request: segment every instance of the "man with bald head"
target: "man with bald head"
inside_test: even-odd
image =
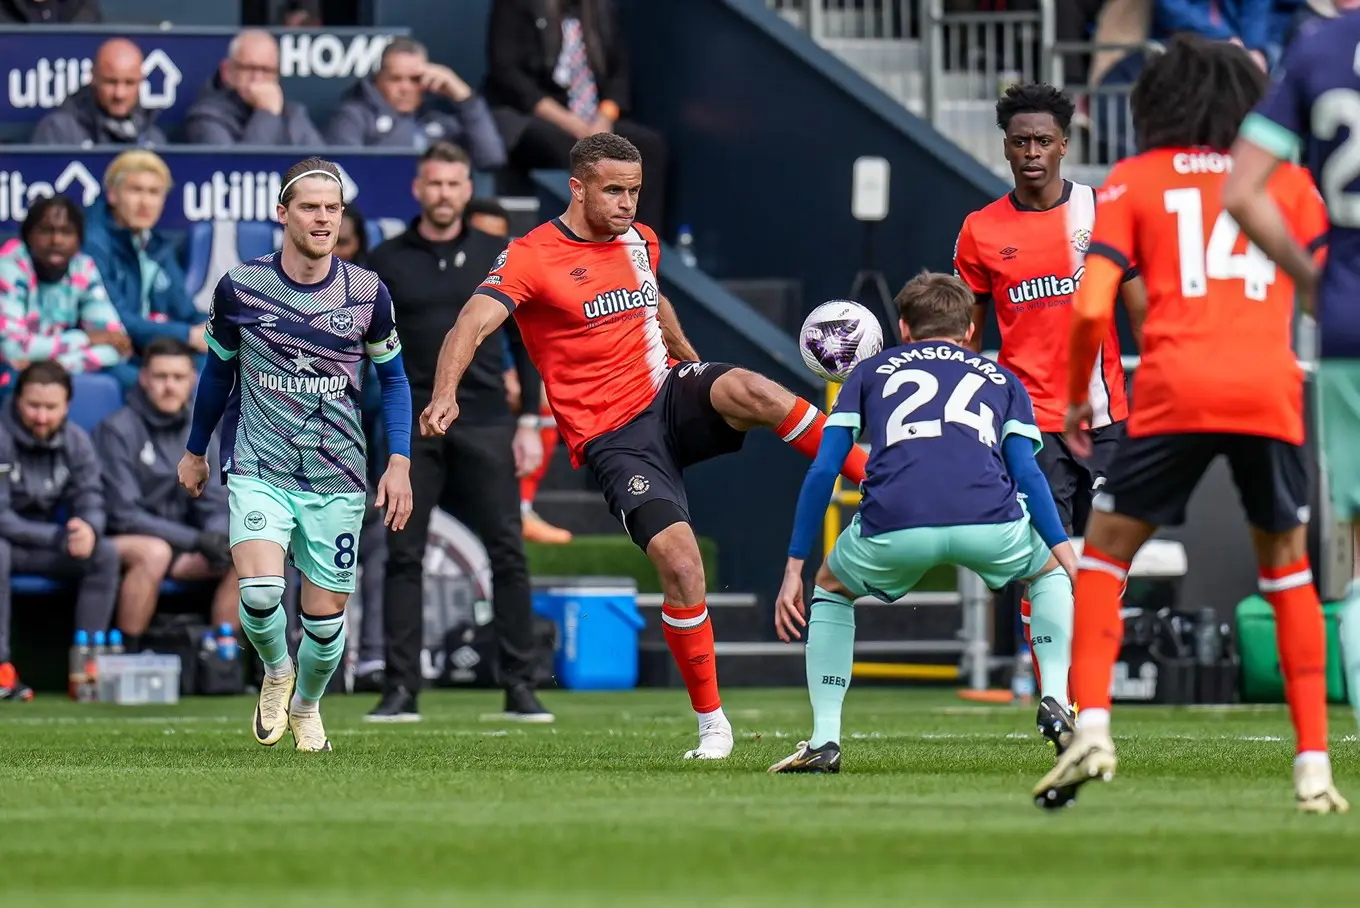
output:
[[[262,29],[246,29],[239,33],[229,45],[227,58],[222,61],[216,74],[202,89],[187,114],[187,138],[190,143],[215,145],[304,146],[315,147],[325,144],[303,105],[285,101],[279,79],[279,50],[276,38]]]
[[[139,96],[143,80],[143,56],[141,50],[127,38],[112,38],[101,45],[95,57],[91,83],[67,98],[61,106],[40,120],[31,139],[32,144],[69,145],[164,145],[166,136],[153,122],[153,115],[141,106]]]

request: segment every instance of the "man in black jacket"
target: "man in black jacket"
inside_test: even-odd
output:
[[[211,623],[237,625],[239,588],[231,563],[226,486],[210,481],[199,498],[192,498],[178,481],[177,466],[190,432],[190,404],[196,378],[192,348],[174,337],[159,337],[146,346],[137,386],[129,392],[126,406],[106,418],[94,431],[94,441],[104,463],[104,489],[110,536],[124,567],[117,608],[117,624],[130,648],[145,631],[155,613],[160,586],[167,577],[182,581],[220,580],[213,597]]]
[[[521,418],[518,429],[509,409],[503,379],[503,346],[498,338],[482,345],[460,390],[461,418],[445,437],[431,439],[412,433],[411,473],[414,507],[405,531],[389,535],[384,600],[386,644],[386,690],[378,706],[367,717],[374,721],[412,721],[418,719],[417,695],[422,684],[423,581],[422,570],[431,511],[448,484],[455,517],[471,529],[486,547],[492,570],[494,621],[499,653],[499,679],[506,692],[505,717],[526,721],[552,721],[534,693],[531,672],[534,646],[530,588],[523,547],[517,476],[534,470],[542,456],[536,417]],[[415,413],[430,401],[440,346],[464,305],[506,247],[506,240],[479,232],[462,222],[472,191],[469,155],[451,143],[439,142],[422,154],[412,190],[423,212],[405,233],[380,245],[370,254],[369,265],[388,286],[402,332],[404,355]],[[540,382],[512,320],[505,324],[525,398],[523,412],[537,413]]]
[[[17,377],[12,400],[0,410],[0,699],[29,699],[32,691],[19,681],[11,661],[9,636],[12,610],[10,583],[12,573],[38,574],[73,582],[77,587],[74,628],[91,633],[107,629],[114,610],[119,568],[117,551],[105,537],[105,515],[99,459],[88,433],[67,420],[72,389],[71,377],[61,365],[51,360],[30,364]]]

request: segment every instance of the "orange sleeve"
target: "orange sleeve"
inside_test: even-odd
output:
[[[1105,183],[1098,192],[1095,223],[1087,254],[1088,275],[1091,257],[1104,258],[1119,266],[1121,272],[1129,272],[1134,266],[1135,257],[1134,228],[1134,209],[1136,193],[1129,184],[1132,168],[1127,162],[1121,162],[1112,169]]]
[[[513,241],[497,258],[488,275],[474,293],[493,297],[513,312],[516,308],[534,297],[538,282],[536,257],[532,248],[521,238]]]
[[[972,229],[973,220],[977,212],[966,217],[956,241],[954,255],[954,267],[955,275],[962,279],[976,295],[991,295],[992,291],[991,276],[982,263]]]
[[[1089,392],[1091,376],[1099,351],[1109,331],[1110,322],[1114,313],[1116,296],[1125,274],[1125,269],[1105,256],[1092,258],[1088,255],[1085,272],[1078,290],[1073,299],[1073,312],[1069,351],[1069,401],[1074,404],[1086,402]]]

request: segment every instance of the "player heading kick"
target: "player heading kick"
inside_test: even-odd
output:
[[[419,418],[423,435],[442,435],[458,414],[457,387],[477,347],[512,313],[544,382],[544,390],[575,467],[588,464],[598,480],[609,508],[657,568],[663,590],[663,630],[699,720],[700,742],[685,758],[722,759],[733,750],[732,728],[721,709],[703,566],[689,514],[682,472],[689,465],[741,449],[747,430],[764,425],[809,458],[817,451],[826,417],[813,406],[767,378],[729,364],[702,361],[681,330],[675,311],[658,286],[660,248],[655,232],[634,220],[642,182],[642,159],[636,147],[618,135],[602,133],[578,141],[570,155],[570,202],[564,213],[512,242],[460,314],[441,349],[432,401]],[[844,476],[858,484],[863,478],[864,452],[855,448],[843,464]]]
[[[358,541],[366,507],[366,447],[359,406],[366,359],[374,361],[382,387],[382,411],[392,456],[377,489],[377,507],[386,507],[386,524],[396,531],[404,526],[412,508],[409,468],[411,402],[389,293],[374,273],[334,257],[343,207],[340,172],[334,163],[313,157],[297,163],[284,174],[276,214],[286,233],[282,250],[229,269],[215,288],[206,339],[211,351],[199,382],[187,450],[179,465],[179,481],[196,497],[209,479],[204,453],[225,412],[220,457],[229,494],[231,554],[239,577],[241,627],[267,667],[252,727],[259,744],[274,745],[291,729],[298,751],[331,750],[317,705],[345,650],[345,604],[355,587]],[[301,604],[303,633],[296,672],[288,652],[283,607],[285,557],[289,550],[303,577]]]
[[[902,343],[858,364],[841,389],[799,497],[784,578],[776,605],[775,624],[779,638],[791,642],[807,626],[806,673],[814,717],[813,735],[791,755],[770,768],[772,773],[839,772],[842,704],[850,683],[855,629],[854,600],[867,596],[890,603],[909,593],[926,573],[938,565],[959,565],[977,572],[993,590],[1013,581],[1028,581],[1038,642],[1053,651],[1043,705],[1059,717],[1065,713],[1068,644],[1072,622],[1072,582],[1077,562],[1049,486],[1034,457],[1043,441],[1029,393],[1014,373],[966,347],[973,332],[973,292],[958,277],[924,272],[908,282],[896,298]],[[871,447],[861,506],[818,570],[809,618],[805,619],[802,572],[833,490],[836,471],[859,437]]]

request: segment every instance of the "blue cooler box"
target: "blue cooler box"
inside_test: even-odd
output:
[[[536,613],[556,623],[559,630],[557,648],[554,654],[554,670],[559,687],[578,690],[614,690],[635,688],[638,680],[638,636],[646,621],[638,612],[636,583],[630,578],[576,577],[572,578],[539,578],[534,581],[533,608]]]

